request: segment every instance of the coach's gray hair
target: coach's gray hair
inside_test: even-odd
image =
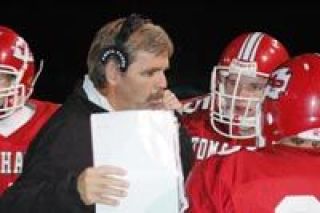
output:
[[[133,62],[135,58],[137,52],[142,50],[156,55],[157,56],[161,55],[166,54],[171,57],[174,51],[173,43],[168,35],[163,28],[150,22],[144,24],[137,29],[130,35],[128,39],[123,45],[123,49],[128,54],[129,64]],[[87,59],[88,72],[89,76],[96,88],[100,89],[105,87],[106,80],[105,71],[105,64],[101,60],[101,52],[106,48],[115,45],[115,38],[124,22],[126,18],[120,18],[105,25],[97,32],[95,38],[94,38],[89,51]]]

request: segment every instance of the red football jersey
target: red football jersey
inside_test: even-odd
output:
[[[242,150],[231,155],[227,156],[214,156],[206,160],[199,163],[192,172],[187,181],[187,193],[189,200],[190,207],[188,212],[193,213],[290,213],[313,213],[320,212],[320,174],[319,170],[320,166],[320,150],[297,148],[281,145],[275,145],[271,147],[254,151]]]
[[[182,124],[186,129],[192,140],[195,158],[198,162],[213,155],[225,155],[233,153],[240,150],[241,147],[245,147],[249,149],[255,149],[256,139],[242,140],[237,140],[230,138],[224,136],[218,133],[212,128],[210,118],[210,94],[206,95],[190,99],[190,100],[183,101],[182,120],[181,118]]]
[[[31,118],[31,119],[22,126],[17,130],[7,137],[0,134],[0,196],[5,189],[9,186],[14,183],[18,176],[22,171],[23,161],[23,157],[30,143],[34,138],[40,129],[57,109],[59,105],[53,103],[34,100],[32,99],[27,102],[27,105],[35,109],[35,112]]]

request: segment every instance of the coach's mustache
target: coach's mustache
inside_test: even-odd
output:
[[[150,95],[147,99],[147,101],[157,101],[163,99],[164,95],[164,90],[160,90]]]

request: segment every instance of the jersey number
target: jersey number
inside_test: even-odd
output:
[[[311,213],[320,212],[320,202],[316,197],[309,195],[302,195],[298,196],[287,196],[283,199],[281,201],[277,206],[275,210],[275,213]]]

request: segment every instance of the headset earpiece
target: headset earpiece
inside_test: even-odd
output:
[[[103,49],[100,58],[101,62],[104,64],[111,58],[116,59],[119,64],[119,67],[122,72],[126,71],[129,65],[129,55],[125,49],[124,44],[129,38],[132,34],[134,32],[139,28],[146,23],[149,23],[150,21],[149,19],[145,19],[141,16],[137,14],[131,14],[130,16],[126,18],[120,29],[118,34],[114,37],[115,45],[111,46],[108,47]]]

